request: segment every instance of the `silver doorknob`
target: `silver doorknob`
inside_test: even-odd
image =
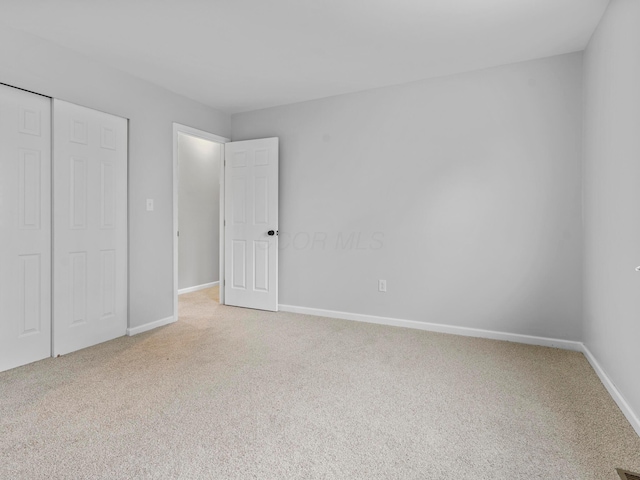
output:
[[[640,272],[640,266],[639,266],[634,269],[639,272]]]

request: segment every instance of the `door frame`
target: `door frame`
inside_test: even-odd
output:
[[[228,138],[175,122],[173,122],[173,278],[174,282],[173,295],[173,311],[174,321],[178,321],[178,261],[179,257],[178,242],[179,212],[178,204],[179,196],[178,157],[178,137],[179,133],[215,142],[221,144],[220,179],[220,195],[219,204],[220,216],[219,220],[220,224],[219,229],[220,233],[219,244],[219,296],[220,304],[225,304],[224,299],[224,224],[225,176],[224,144],[232,141]]]

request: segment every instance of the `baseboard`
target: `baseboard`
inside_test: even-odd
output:
[[[184,288],[178,290],[178,295],[189,293],[219,285],[219,281],[215,281],[215,282],[208,283],[191,287]]]
[[[171,316],[136,327],[131,328],[127,328],[126,332],[128,336],[132,336],[166,325],[170,324],[176,321],[176,317]]]
[[[640,436],[640,419],[627,402],[598,362],[587,346],[583,344],[583,353],[607,390],[627,419],[638,435]]]
[[[280,311],[348,320],[407,328],[465,336],[507,341],[526,344],[551,347],[583,352],[583,346],[581,342],[511,333],[440,324],[361,314],[286,305],[279,305]]]

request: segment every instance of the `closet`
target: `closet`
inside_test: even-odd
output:
[[[0,372],[48,357],[67,353],[124,335],[127,325],[127,125],[126,119],[0,84]]]

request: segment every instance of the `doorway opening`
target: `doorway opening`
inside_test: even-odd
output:
[[[224,269],[224,222],[224,144],[230,140],[223,137],[182,125],[174,124],[174,301],[174,318],[178,320],[180,296],[184,295],[201,297],[208,302],[224,303],[224,293],[220,287]]]

